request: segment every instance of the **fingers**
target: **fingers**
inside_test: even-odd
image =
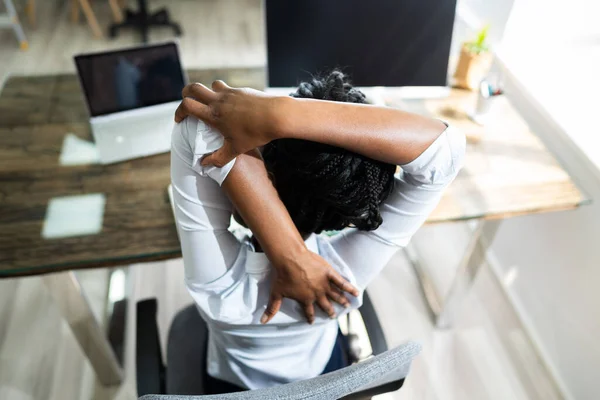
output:
[[[226,90],[231,88],[223,81],[221,80],[217,80],[212,83],[212,89],[216,92]]]
[[[328,297],[333,301],[347,308],[348,306],[349,308],[350,304],[348,300],[343,294],[338,291],[336,286],[336,288],[332,288],[327,294]]]
[[[314,307],[313,303],[307,303],[304,309],[305,315],[309,324],[313,324],[314,323],[315,315]]]
[[[189,97],[185,97],[182,101],[178,107],[175,114],[175,120],[178,124],[180,122],[188,116],[191,115],[211,125],[213,119],[211,111],[208,106]]]
[[[322,310],[332,319],[336,317],[335,311],[327,296],[322,295],[324,296],[319,297],[317,301],[317,303]]]
[[[193,83],[185,86],[182,92],[183,99],[176,111],[175,120],[178,123],[182,121],[187,116],[191,115],[209,124],[212,116],[210,108],[207,106],[218,99],[218,95],[213,91],[202,84],[198,83]]]
[[[334,270],[332,269],[330,272],[329,277],[330,281],[342,291],[349,293],[356,297],[360,295],[358,289],[351,284]]]
[[[276,294],[271,294],[267,307],[264,313],[261,318],[261,324],[266,324],[276,315],[280,308],[282,303],[282,297]]]
[[[222,167],[235,158],[238,154],[234,149],[230,141],[226,140],[225,141],[222,147],[213,153],[208,155],[201,160],[201,165],[204,166],[213,165],[218,167]]]
[[[204,85],[200,83],[193,83],[185,86],[182,92],[182,98],[191,97],[202,103],[207,105],[218,99],[218,95],[212,90],[208,88]]]

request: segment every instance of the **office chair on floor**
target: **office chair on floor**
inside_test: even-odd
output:
[[[140,32],[143,43],[148,43],[149,39],[149,30],[154,27],[168,27],[172,29],[176,36],[181,36],[182,32],[181,26],[177,23],[171,20],[170,15],[167,8],[163,8],[157,11],[150,13],[148,10],[147,0],[137,0],[138,10],[125,9],[125,17],[124,21],[110,25],[109,32],[111,38],[115,38],[121,29],[126,28],[131,28]]]
[[[363,305],[360,310],[369,338],[375,356],[337,371],[306,380],[264,389],[218,395],[204,395],[203,371],[206,367],[206,357],[208,333],[207,328],[194,305],[186,307],[176,315],[170,328],[168,338],[166,367],[162,361],[156,318],[157,304],[155,299],[140,301],[137,305],[137,334],[136,357],[138,394],[142,400],[162,400],[259,399],[263,400],[278,399],[354,399],[369,399],[373,396],[397,390],[401,387],[408,372],[412,360],[420,351],[420,345],[412,341],[388,351],[382,330],[370,300],[365,292],[363,299]]]

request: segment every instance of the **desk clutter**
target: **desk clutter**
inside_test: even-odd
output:
[[[477,90],[480,82],[488,72],[491,66],[493,58],[492,54],[489,50],[487,41],[489,26],[484,26],[478,33],[475,40],[463,43],[460,53],[459,59],[453,77],[453,83],[455,87],[470,90]]]
[[[493,106],[504,92],[497,84],[495,85],[486,80],[482,80],[480,84],[479,89],[477,92],[477,98],[474,110],[469,113],[469,117],[476,123],[480,125],[485,125]]]
[[[485,135],[490,129],[481,124],[474,121],[472,116],[477,108],[479,94],[468,90],[452,88],[447,97],[418,100],[408,100],[390,96],[385,97],[385,104],[389,106],[403,109],[414,112],[434,115],[441,119],[458,128],[465,134],[468,143],[479,143]],[[502,104],[496,111],[500,114],[504,113]],[[488,119],[488,122],[493,125],[494,119]],[[491,112],[491,106],[487,111]],[[488,114],[488,116],[493,116],[493,114]]]

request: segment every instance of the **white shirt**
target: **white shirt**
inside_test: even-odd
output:
[[[219,148],[223,142],[221,134],[191,116],[175,126],[172,137],[171,172],[175,216],[183,254],[186,285],[209,329],[208,372],[211,376],[251,390],[315,377],[323,371],[331,355],[338,330],[337,322],[319,310],[312,326],[306,322],[301,308],[294,300],[284,299],[280,312],[266,325],[261,325],[260,320],[268,302],[272,269],[264,253],[255,253],[249,241],[240,241],[228,230],[233,207],[220,186],[234,165],[234,160],[222,168],[200,166],[199,161],[202,156]],[[465,152],[465,136],[450,127],[416,159],[403,167],[396,179],[393,191],[381,206],[382,224],[376,231],[365,232],[350,228],[333,237],[311,235],[306,241],[307,247],[320,255],[362,292],[401,247],[405,246],[437,204],[445,187],[453,180],[462,166]],[[362,295],[357,298],[349,297],[352,310],[361,306]],[[348,311],[337,305],[336,311],[339,315]]]

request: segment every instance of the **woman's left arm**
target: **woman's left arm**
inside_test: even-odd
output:
[[[308,249],[296,228],[287,210],[281,201],[267,174],[263,161],[257,149],[237,157],[234,166],[222,184],[223,189],[259,242],[275,269],[276,276],[272,284],[269,304],[260,322],[267,323],[279,310],[283,297],[294,299],[302,305],[308,321],[312,323],[315,315],[314,302],[330,316],[334,318],[335,312],[330,302],[332,300],[346,306],[350,303],[341,292],[347,292],[357,297],[359,292],[322,258]]]
[[[310,322],[314,316],[313,303],[317,303],[326,312],[331,313],[332,308],[327,299],[332,299],[341,304],[347,303],[347,299],[341,294],[341,290],[356,294],[354,287],[347,282],[319,256],[308,250],[267,175],[263,161],[256,150],[241,155],[225,168],[203,167],[199,165],[202,155],[209,153],[221,135],[194,118],[189,118],[173,127],[171,162],[171,179],[173,190],[173,206],[183,255],[187,285],[191,288],[216,280],[232,266],[238,253],[240,244],[228,230],[233,203],[263,247],[275,270],[275,278],[272,283],[270,300],[264,322],[268,322],[278,311],[282,297],[288,297],[301,303]]]

